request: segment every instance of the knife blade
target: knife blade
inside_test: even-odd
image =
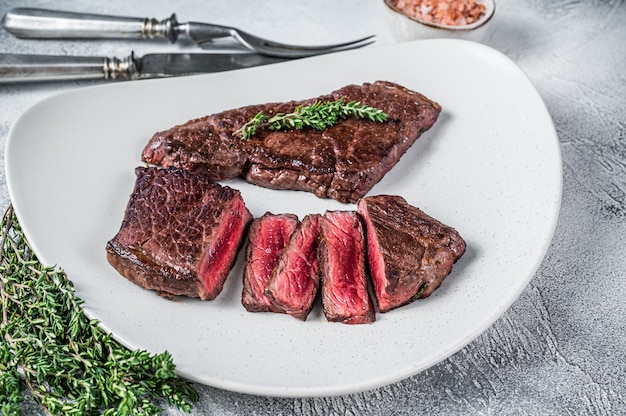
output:
[[[218,72],[245,68],[281,62],[286,59],[251,53],[182,53],[148,54],[141,56],[132,53],[123,59],[112,57],[8,54],[0,54],[0,83],[55,81],[60,81],[93,79],[110,80],[133,80],[179,76]]]

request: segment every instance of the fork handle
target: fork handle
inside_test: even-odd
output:
[[[178,35],[176,17],[173,13],[169,18],[159,21],[153,18],[139,18],[79,13],[33,8],[14,8],[7,12],[2,21],[2,27],[9,32],[20,38],[57,39],[84,39],[88,38],[111,39],[138,39],[167,38],[171,43],[175,41]]]

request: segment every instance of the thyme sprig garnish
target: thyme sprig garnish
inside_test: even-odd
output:
[[[160,413],[158,403],[166,401],[188,412],[198,395],[189,382],[178,377],[171,356],[166,352],[156,355],[140,350],[130,351],[106,334],[95,320],[90,319],[82,312],[83,301],[76,296],[73,285],[62,270],[42,266],[28,244],[10,207],[2,221],[0,272],[0,298],[2,309],[0,332],[0,415],[20,415],[23,400],[22,391],[27,387],[34,397],[50,414],[85,415],[151,415]]]
[[[341,120],[350,117],[373,120],[371,121],[382,122],[387,121],[387,114],[381,110],[370,106],[364,105],[357,101],[344,102],[343,97],[335,101],[316,101],[310,105],[298,105],[292,113],[278,113],[271,117],[259,112],[240,129],[242,140],[247,140],[257,133],[257,129],[262,125],[266,125],[268,129],[272,130],[291,129],[302,129],[306,127],[321,130],[334,126]]]

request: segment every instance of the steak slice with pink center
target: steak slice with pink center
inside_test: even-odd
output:
[[[353,211],[327,211],[323,217],[320,228],[320,242],[318,251],[322,280],[322,301],[325,315],[328,320],[351,324],[371,323],[375,321],[375,312],[373,304],[369,296],[366,271],[366,244],[363,232],[363,227],[358,214]]]
[[[299,223],[298,216],[291,214],[284,214],[276,215],[268,212],[261,217],[254,219],[249,229],[246,251],[246,264],[244,269],[243,280],[242,303],[249,312],[284,312],[283,308],[274,305],[264,292],[268,283],[291,236]]]
[[[107,260],[122,276],[147,289],[155,290],[166,296],[183,295],[208,300],[214,299],[221,291],[243,240],[244,233],[252,217],[238,191],[215,183],[204,177],[176,168],[163,169],[139,167],[136,171],[136,183],[129,200],[119,232],[106,244]]]
[[[305,321],[312,308],[319,286],[319,265],[317,257],[320,230],[321,214],[310,214],[305,217],[292,235],[287,246],[283,252],[278,263],[267,285],[265,293],[274,305],[295,318]]]

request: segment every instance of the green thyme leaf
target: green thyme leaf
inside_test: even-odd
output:
[[[267,121],[268,117],[261,112],[258,112],[252,119],[242,126],[240,130],[243,139],[246,139],[256,134],[257,129],[263,122]]]
[[[420,298],[427,287],[428,287],[429,283],[427,282],[421,286],[415,295],[413,295],[412,300],[416,300]]]
[[[310,105],[306,105],[297,106],[293,112],[289,113],[278,113],[271,117],[267,116],[260,112],[240,128],[239,132],[243,140],[247,140],[257,133],[258,128],[262,125],[266,125],[269,130],[294,129],[312,128],[318,130],[323,130],[335,125],[341,120],[350,117],[365,119],[377,122],[383,122],[387,120],[387,114],[381,110],[376,108],[364,105],[357,101],[351,101],[345,104],[343,99],[325,102],[317,101]]]
[[[158,403],[164,400],[188,413],[198,397],[190,383],[176,375],[172,357],[166,352],[154,356],[142,350],[130,351],[103,331],[96,320],[90,320],[83,312],[81,299],[76,296],[73,285],[64,272],[56,268],[45,267],[39,262],[25,238],[11,207],[2,219],[2,237],[0,241],[0,301],[2,309],[2,321],[0,325],[0,415],[20,415],[23,400],[22,392],[27,387],[36,400],[51,414],[84,415],[152,415],[160,413]]]

